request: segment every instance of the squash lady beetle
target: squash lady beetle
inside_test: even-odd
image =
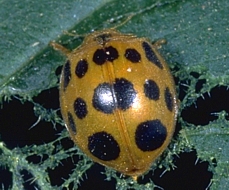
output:
[[[68,59],[62,70],[60,85],[60,103],[62,115],[72,139],[82,151],[90,157],[94,161],[106,166],[111,167],[124,174],[135,177],[141,175],[148,170],[154,160],[165,150],[171,139],[175,128],[178,106],[175,89],[174,82],[167,65],[157,50],[157,44],[151,45],[146,38],[138,38],[133,35],[122,34],[113,29],[108,29],[92,33],[86,37],[82,45],[70,52],[60,45],[52,42],[53,47],[67,55]]]

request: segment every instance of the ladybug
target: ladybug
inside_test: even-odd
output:
[[[79,148],[94,161],[106,166],[110,167],[126,175],[136,177],[141,175],[149,169],[153,161],[164,151],[171,140],[175,127],[178,108],[178,103],[176,96],[174,81],[167,65],[165,61],[157,50],[158,44],[153,45],[145,38],[137,38],[135,35],[123,34],[113,29],[108,29],[95,32],[86,37],[82,45],[70,52],[60,45],[52,42],[54,49],[61,51],[66,54],[68,59],[63,67],[60,82],[60,102],[61,112],[72,140],[76,143]]]

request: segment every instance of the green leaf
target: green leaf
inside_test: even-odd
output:
[[[180,112],[197,102],[198,98],[209,92],[214,86],[229,86],[229,21],[228,13],[229,5],[228,1],[222,0],[215,1],[193,0],[125,0],[99,0],[95,1],[81,0],[68,0],[50,1],[42,0],[38,1],[30,0],[0,0],[0,32],[1,36],[0,45],[0,100],[15,96],[33,103],[35,112],[40,119],[49,122],[61,124],[59,117],[47,110],[38,113],[35,108],[39,107],[32,99],[41,92],[52,87],[58,87],[58,77],[55,70],[65,63],[65,57],[48,45],[52,41],[56,41],[71,49],[76,48],[82,41],[85,35],[95,30],[114,27],[124,33],[131,33],[141,37],[146,37],[153,41],[166,38],[167,44],[162,46],[161,53],[167,61],[177,81],[177,88],[181,95],[181,87],[186,86],[185,92],[181,99]],[[211,189],[229,189],[228,159],[229,155],[227,139],[229,135],[228,130],[229,123],[224,112],[220,112],[219,118],[202,127],[191,124],[181,118],[179,120],[182,129],[171,145],[170,152],[172,156],[167,155],[164,166],[168,169],[174,155],[184,151],[188,151],[192,148],[196,150],[198,158],[209,162],[209,169],[213,174]],[[36,179],[38,184],[45,184],[52,189],[51,184],[47,179],[48,173],[33,169],[30,164],[26,162],[27,152],[31,151],[35,154],[41,146],[35,146],[30,150],[22,147],[21,161],[19,165],[37,175],[46,178]],[[138,184],[131,180],[119,179],[116,174],[105,172],[107,178],[114,177],[118,183],[117,187],[121,189],[134,188],[139,189],[148,187],[152,188],[156,186],[152,183]],[[13,151],[0,144],[0,153],[5,155],[3,165],[7,165],[16,177],[18,166],[6,159],[8,156],[17,157],[18,151]],[[85,161],[83,166],[81,162],[75,167],[82,168],[82,172],[75,185],[77,187],[90,164]],[[196,86],[200,80],[204,80],[203,86],[197,91]],[[59,164],[62,158],[52,154]],[[46,169],[50,166],[51,160],[48,164],[41,165]],[[72,179],[68,180],[61,187],[68,185]],[[199,77],[193,77],[192,73],[196,73]],[[44,148],[50,155],[52,151]],[[75,36],[67,34],[75,32]],[[79,175],[76,171],[72,176]],[[19,181],[20,189],[23,182]],[[53,169],[58,164],[52,164]],[[67,153],[62,154],[67,158]]]
[[[9,1],[2,1],[0,9],[0,31],[1,35],[0,48],[0,97],[13,95],[17,94],[21,96],[25,97],[34,95],[43,90],[57,85],[57,79],[55,75],[55,68],[63,63],[55,53],[51,54],[51,48],[48,47],[50,41],[55,39],[60,34],[81,22],[86,17],[103,5],[107,1],[96,1],[92,2],[88,1],[47,1],[43,0],[39,1],[28,0],[24,1],[14,0]]]
[[[223,112],[218,113],[218,119],[212,122],[205,126],[193,126],[189,128],[186,128],[180,131],[181,135],[186,143],[190,146],[194,146],[198,154],[198,158],[204,161],[209,161],[211,167],[209,168],[214,174],[212,181],[212,185],[211,189],[229,189],[229,165],[228,161],[229,149],[229,142],[228,138],[229,134],[229,124],[227,119],[226,121],[226,116],[228,115],[225,111],[221,111]]]

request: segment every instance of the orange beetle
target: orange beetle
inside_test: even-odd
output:
[[[70,52],[58,44],[52,43],[55,49],[62,51],[68,57],[67,61],[62,70],[60,86],[60,103],[62,115],[72,139],[80,148],[85,153],[94,161],[106,166],[111,167],[124,174],[136,177],[141,175],[149,169],[153,161],[165,150],[171,139],[175,128],[178,106],[173,78],[165,61],[157,51],[157,44],[152,45],[146,38],[138,38],[133,35],[122,34],[113,29],[109,29],[92,33],[86,37],[82,45]]]

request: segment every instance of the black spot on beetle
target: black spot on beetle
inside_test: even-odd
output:
[[[112,113],[116,106],[116,104],[112,92],[113,94],[112,86],[108,83],[101,83],[103,84],[99,84],[94,91],[94,93],[93,100],[92,100],[94,108],[104,113],[108,114]]]
[[[162,124],[160,120],[156,119],[157,120],[150,120],[139,124],[137,127],[135,134],[135,140],[137,145],[140,150],[145,151],[153,151],[161,147],[163,144],[167,136],[167,132],[166,127]]]
[[[67,114],[68,118],[68,124],[70,125],[68,125],[73,133],[76,134],[76,126],[72,115],[69,111]]]
[[[173,98],[171,93],[168,87],[165,89],[165,99],[166,105],[169,111],[172,111],[174,106]]]
[[[115,79],[115,81],[113,84],[105,83],[99,84],[94,91],[93,100],[92,100],[94,108],[104,113],[109,114],[113,113],[113,111],[117,108],[123,110],[125,110],[129,108],[133,103],[136,97],[136,92],[132,83],[124,78],[119,78],[121,79]]]
[[[63,85],[65,91],[70,81],[71,77],[71,70],[70,61],[68,60],[64,66],[63,71]]]
[[[85,101],[81,98],[77,98],[74,103],[74,111],[76,115],[79,119],[81,119],[85,118],[88,112],[87,110],[87,106]]]
[[[113,136],[105,132],[98,132],[92,135],[93,136],[88,137],[88,148],[92,155],[101,160],[105,161],[109,161],[114,160],[118,158],[120,153],[120,149],[118,144],[116,140],[115,140]]]
[[[146,96],[147,97],[152,100],[156,100],[155,101],[159,99],[160,94],[160,90],[156,82],[150,79],[148,80],[146,80],[144,86],[144,92]]]
[[[139,52],[135,49],[126,49],[125,55],[124,55],[127,59],[133,63],[137,63],[141,61],[141,56]]]
[[[125,110],[129,108],[133,104],[137,94],[132,83],[126,79],[124,78],[119,78],[121,79],[116,79],[114,85],[113,83],[115,95],[117,100],[118,108],[122,110]]]
[[[108,61],[112,62],[119,57],[119,55],[117,49],[111,46],[107,47],[106,47],[102,49],[97,49],[94,54],[93,57],[93,61],[98,65],[102,65],[107,61]]]
[[[87,72],[88,68],[88,63],[85,59],[81,59],[77,64],[75,69],[75,73],[78,78],[82,78]]]
[[[143,41],[142,46],[145,52],[145,55],[150,62],[151,62],[161,69],[163,69],[163,66],[160,61],[157,57],[152,48],[147,42],[144,42]]]

